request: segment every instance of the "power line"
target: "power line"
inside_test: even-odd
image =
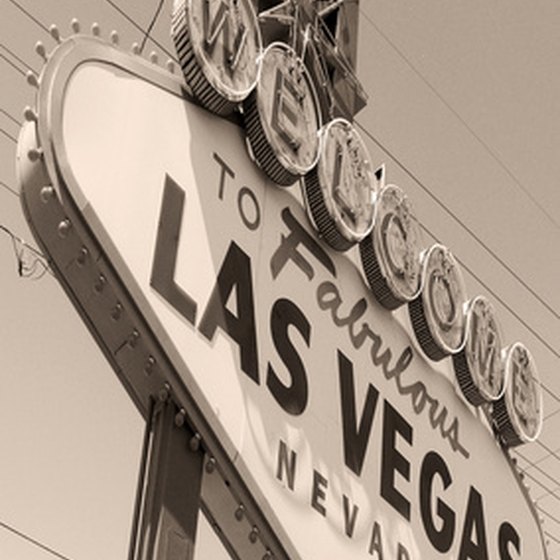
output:
[[[8,64],[15,70],[23,76],[27,75],[26,74],[25,72],[10,60],[4,55],[0,52],[0,58],[2,59]]]
[[[551,345],[534,329],[493,290],[486,284],[482,280],[475,272],[462,261],[459,257],[455,256],[456,259],[461,266],[463,268],[499,302],[530,332],[554,355],[560,359],[560,353]],[[558,403],[560,403],[560,398],[541,381],[540,384],[541,388],[554,400]],[[429,235],[437,242],[440,242],[436,236],[423,224],[420,224],[422,228]]]
[[[450,209],[433,194],[421,180],[386,147],[366,129],[363,125],[356,121],[356,123],[372,141],[392,159],[421,189],[442,209],[472,237],[481,246],[508,272],[548,310],[555,318],[560,319],[560,314],[531,287],[493,250],[468,226]]]
[[[19,126],[21,126],[21,123],[7,111],[1,108],[0,107],[0,112],[2,113]]]
[[[31,537],[25,533],[21,531],[16,529],[10,525],[0,520],[0,526],[16,535],[31,544],[37,547],[61,560],[73,560],[67,556],[65,556],[50,547]]]
[[[1,186],[11,193],[17,197],[20,197],[20,194],[14,189],[2,181],[0,181],[0,186]]]
[[[420,72],[399,48],[379,27],[363,10],[360,10],[365,19],[374,27],[379,34],[393,49],[398,55],[416,75],[432,92],[472,135],[502,169],[524,193],[555,226],[560,229],[560,225],[546,209],[531,193],[513,173],[499,157],[495,152],[476,132],[465,120],[458,112]]]
[[[15,0],[7,0],[18,9],[38,26],[43,29],[46,33],[50,35],[49,29],[40,21],[28,11],[24,8]]]
[[[120,7],[111,0],[104,0],[119,13],[132,25],[144,35],[147,31],[141,26]],[[178,58],[172,53],[163,45],[153,37],[149,36],[150,40],[156,45],[172,59],[179,64]]]
[[[546,510],[537,504],[536,507],[539,511],[556,523],[560,525],[560,519],[559,519],[551,514]]]
[[[1,127],[0,128],[0,133],[1,133],[5,136],[12,141],[17,144],[17,141],[15,137],[10,134],[5,130]]]
[[[149,25],[145,32],[140,48],[140,52],[142,53],[145,46],[147,40],[159,16],[163,6],[165,0],[160,0],[159,4]]]
[[[37,249],[27,243],[22,239],[14,234],[9,228],[0,224],[0,230],[6,233],[11,239],[18,266],[19,277],[30,278],[37,280],[41,279],[47,272],[53,276],[55,276],[51,269],[45,256]],[[30,258],[25,256],[25,249],[34,255]]]
[[[556,493],[560,485],[559,481],[548,473],[534,462],[528,459],[526,456],[519,452],[516,453],[530,466],[528,466],[522,470],[526,475],[529,468],[530,469],[535,469],[556,486],[553,490],[547,489],[548,494],[553,496],[560,501],[560,497]]]
[[[28,69],[32,70],[36,73],[37,73],[35,69],[30,65],[26,62],[14,52],[12,50],[2,43],[0,43],[0,46],[21,64]]]

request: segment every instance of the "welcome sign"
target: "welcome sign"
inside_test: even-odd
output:
[[[53,54],[41,78],[37,119],[23,130],[19,160],[26,210],[42,244],[53,258],[63,281],[72,288],[74,301],[114,362],[146,336],[164,351],[182,388],[192,397],[250,492],[254,495],[291,556],[309,559],[346,558],[410,560],[424,558],[493,559],[547,558],[540,528],[528,497],[485,420],[459,393],[449,364],[434,364],[414,335],[408,314],[381,306],[367,286],[357,252],[336,252],[319,238],[307,217],[304,198],[298,188],[280,189],[249,159],[241,126],[215,116],[190,102],[181,80],[97,40],[78,36],[63,43]],[[146,355],[126,385],[135,400],[159,366],[153,355]],[[113,272],[126,288],[109,317],[96,315],[97,302],[106,296]],[[86,288],[78,279],[82,268],[101,260],[109,262],[107,272]],[[100,253],[85,250],[72,232],[95,239]],[[127,316],[137,312],[149,328],[134,329]],[[53,231],[46,227],[54,212],[67,212]]]

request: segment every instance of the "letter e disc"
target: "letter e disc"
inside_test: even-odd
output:
[[[392,310],[416,297],[420,286],[421,266],[420,259],[422,235],[420,227],[409,199],[400,188],[394,185],[388,185],[382,189],[375,203],[375,226],[371,233],[360,244],[360,256],[367,282],[379,302],[385,307]]]
[[[321,120],[316,92],[311,78],[303,62],[293,49],[282,43],[271,43],[264,52],[261,64],[261,71],[256,88],[244,102],[244,112],[245,124],[250,150],[257,164],[279,186],[287,186],[292,184],[316,165],[319,152],[319,141],[318,134],[321,124]]]
[[[504,394],[494,405],[492,414],[500,437],[508,447],[517,446],[524,443],[534,442],[538,437],[542,428],[543,416],[542,391],[534,361],[527,348],[522,343],[515,343],[504,351],[505,357],[505,365],[506,389]]]
[[[219,115],[225,115],[231,113],[237,104],[244,100],[256,86],[259,70],[258,63],[262,48],[261,34],[251,0],[176,0],[172,20],[172,36],[187,85],[191,88],[194,97],[206,108]]]
[[[320,153],[318,165],[304,176],[304,193],[307,210],[312,222],[325,241],[336,250],[345,251],[368,235],[373,228],[374,202],[377,185],[375,181],[368,151],[355,127],[344,119],[338,118],[324,126],[320,135]]]
[[[420,345],[427,356],[433,360],[440,360],[460,350],[464,340],[465,315],[463,308],[466,301],[466,291],[461,271],[457,262],[449,249],[436,243],[425,254],[423,260],[423,283],[422,292],[413,300],[409,304],[409,311],[415,334]]]

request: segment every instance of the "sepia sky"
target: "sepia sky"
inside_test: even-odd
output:
[[[392,0],[361,0],[357,73],[370,98],[367,106],[356,117],[375,164],[385,163],[388,183],[396,183],[407,192],[424,227],[426,246],[437,241],[449,246],[462,265],[469,295],[484,294],[496,305],[507,342],[523,341],[534,355],[545,390],[545,422],[541,443],[521,447],[516,455],[544,523],[551,560],[560,560],[560,193],[557,183],[560,172],[560,4],[555,0],[396,1]],[[57,281],[50,274],[34,279],[19,278],[11,237],[0,231],[0,524],[7,524],[72,560],[114,559],[126,557],[143,429],[142,419]],[[24,106],[33,104],[34,91],[21,75],[27,65],[38,72],[44,62],[33,50],[38,39],[51,49],[55,44],[42,27],[57,24],[64,36],[70,33],[70,19],[77,17],[86,31],[96,21],[107,39],[112,28],[119,32],[123,49],[143,37],[130,20],[145,30],[157,9],[159,1],[108,0],[0,0],[0,183],[0,225],[35,246],[22,212],[15,169],[15,145]],[[0,526],[0,556],[12,560],[44,560],[55,557]],[[170,23],[171,1],[165,0],[151,34],[171,52]],[[220,558],[213,536],[204,527],[197,558]],[[150,39],[144,54],[154,50],[166,57]]]

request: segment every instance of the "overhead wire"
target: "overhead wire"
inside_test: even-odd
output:
[[[443,210],[471,236],[489,254],[532,295],[556,318],[560,320],[560,313],[556,310],[546,301],[530,286],[493,250],[467,225],[449,208],[436,196],[432,192],[420,179],[385,146],[362,124],[356,121],[356,125],[384,152]]]
[[[110,6],[120,14],[132,25],[139,31],[144,35],[147,31],[141,26],[123,9],[119,6],[112,0],[105,0]],[[149,39],[164,52],[173,60],[178,63],[179,63],[177,56],[169,51],[168,49],[152,36],[149,36]]]
[[[9,59],[4,55],[5,54],[0,53],[0,58],[3,60],[16,71],[23,76],[27,75],[26,74],[25,72]]]
[[[522,473],[526,474],[529,468],[537,470],[541,474],[547,479],[551,482],[556,485],[554,489],[547,489],[547,492],[552,495],[558,500],[560,501],[560,495],[555,494],[560,488],[560,482],[554,477],[548,473],[537,464],[537,462],[532,461],[523,454],[518,451],[516,453],[522,460],[528,464],[528,466],[522,469]]]
[[[467,122],[460,114],[439,92],[425,77],[415,66],[404,53],[379,27],[369,16],[364,10],[360,9],[360,12],[378,33],[416,75],[432,92],[470,133],[502,169],[524,193],[540,210],[556,228],[560,229],[560,225],[546,209],[531,193],[513,173],[490,146],[480,136]]]
[[[12,194],[17,197],[20,197],[20,194],[14,189],[4,182],[2,181],[0,181],[0,186],[2,187]]]
[[[19,277],[38,280],[48,273],[54,276],[47,259],[40,251],[32,246],[16,235],[7,227],[0,224],[0,230],[7,234],[11,239],[15,256],[16,256],[18,268]],[[26,250],[33,255],[30,259],[26,258],[25,252]]]
[[[560,351],[557,350],[518,313],[500,296],[493,290],[469,267],[460,259],[456,257],[461,266],[466,270],[483,286],[528,330],[555,356],[560,359]],[[470,232],[470,228],[464,225],[461,220],[457,217],[441,202],[429,192],[429,190],[415,174],[408,169],[405,165],[368,130],[363,125],[356,121],[357,126],[383,151],[419,186],[424,190],[430,194],[439,205],[454,217],[457,222]],[[437,240],[437,238],[425,225],[421,224],[423,228],[426,232]],[[511,271],[514,277],[525,287],[525,283],[516,275],[514,271]],[[556,311],[550,308],[555,317],[560,317]],[[549,308],[548,304],[544,301],[544,305]],[[480,241],[483,247],[486,247],[483,242]],[[537,299],[542,300],[536,293]],[[531,293],[535,292],[530,289]]]
[[[7,53],[15,59],[23,66],[28,69],[34,71],[36,74],[36,70],[16,53],[4,44],[0,42],[0,47],[4,49]]]
[[[38,26],[42,29],[48,34],[50,35],[49,29],[39,20],[34,16],[27,10],[16,0],[8,0],[10,3],[26,16]]]
[[[155,12],[149,25],[146,30],[140,46],[140,53],[142,53],[144,49],[146,42],[149,37],[152,30],[160,14],[164,4],[164,0],[160,0]]]
[[[17,144],[17,139],[6,131],[4,128],[0,127],[0,133],[1,133],[13,142]]]
[[[3,114],[18,126],[21,126],[21,122],[19,121],[14,117],[7,111],[2,108],[0,108],[0,112]]]
[[[11,525],[7,523],[0,520],[0,525],[1,527],[19,537],[29,543],[39,548],[57,558],[61,560],[72,560],[71,558],[60,553],[40,541],[17,529]]]

